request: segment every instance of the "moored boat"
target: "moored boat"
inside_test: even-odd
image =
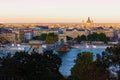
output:
[[[56,51],[61,52],[65,52],[69,51],[69,47],[65,45],[63,46],[62,46],[56,49]]]

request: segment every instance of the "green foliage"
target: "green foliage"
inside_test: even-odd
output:
[[[66,36],[67,40],[72,40],[73,38],[69,36]]]
[[[65,78],[60,74],[59,69],[59,68],[61,64],[61,60],[55,53],[54,55],[52,51],[47,51],[45,52],[43,53],[45,54],[32,54],[30,55],[24,52],[17,52],[13,57],[9,57],[3,58],[0,60],[1,63],[0,64],[3,66],[0,66],[0,71],[3,71],[2,72],[2,73],[0,72],[0,75],[1,74],[4,76],[8,76],[12,78],[14,80],[62,80]]]
[[[87,40],[91,42],[92,40],[93,42],[93,38],[91,34],[90,33],[87,37]]]
[[[47,34],[46,33],[42,33],[40,36],[40,40],[45,41],[47,36]]]
[[[78,35],[76,39],[77,43],[81,43],[81,37]]]
[[[108,46],[102,54],[103,59],[106,66],[108,67],[112,65],[113,66],[117,68],[119,65],[120,67],[120,44],[119,44],[109,47]],[[118,80],[120,79],[120,69],[119,67],[118,74]]]
[[[89,34],[87,37],[88,41],[104,41],[102,42],[107,43],[108,41],[108,39],[104,33],[99,33],[101,34],[95,33],[91,33],[93,34]]]
[[[39,36],[33,37],[34,40],[39,40],[46,41],[47,44],[52,44],[58,41],[58,35],[57,35],[54,33],[47,33],[49,34],[45,33],[43,33]]]
[[[107,43],[108,39],[104,33],[100,33],[99,36],[99,40],[105,42],[103,43]]]
[[[107,47],[105,51],[102,53],[103,59],[107,61],[110,66],[111,64],[114,65],[120,65],[120,44],[116,45],[110,47]]]
[[[120,69],[118,72],[118,79],[120,79]]]
[[[86,41],[87,39],[88,38],[84,35],[79,36],[79,34],[76,39],[77,43],[81,43],[81,41]]]
[[[88,77],[86,77],[91,75],[92,76],[89,71],[91,70],[90,67],[92,66],[88,66],[92,64],[92,60],[93,58],[92,53],[86,52],[82,52],[84,53],[80,53],[77,55],[77,59],[75,61],[76,64],[74,66],[71,70],[71,74],[75,79],[86,80],[88,79]],[[89,80],[90,80],[91,79],[89,79]]]
[[[87,37],[85,35],[81,35],[81,41],[86,41],[87,39]]]
[[[47,37],[48,36],[55,36],[55,34],[53,33],[48,33]]]
[[[99,35],[97,33],[93,33],[88,35],[88,40],[91,41],[98,41],[99,39]]]
[[[58,41],[58,35],[57,35],[53,33],[49,33],[46,38],[46,43],[49,44],[53,44]]]
[[[87,40],[91,42],[94,41],[101,41],[105,43],[107,43],[109,39],[108,39],[104,33],[100,33],[100,34],[93,32],[95,33],[90,34],[86,36],[85,35],[77,36],[76,40],[79,44],[81,41],[87,41]]]
[[[106,80],[109,73],[106,69],[106,67],[104,67],[104,65],[102,61],[102,57],[101,59],[99,54],[99,57],[97,57],[96,61],[93,61],[93,53],[87,52],[82,52],[84,53],[80,53],[77,55],[77,59],[75,60],[75,64],[73,68],[71,70],[71,78],[70,76],[68,80]]]
[[[34,39],[32,40],[40,40],[40,36],[36,36],[32,38]]]
[[[47,34],[45,33],[43,33],[39,36],[37,36],[33,37],[33,40],[40,40],[45,41],[47,36]]]

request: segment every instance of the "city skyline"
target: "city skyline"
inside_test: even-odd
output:
[[[120,1],[118,0],[88,0],[90,1],[86,0],[48,0],[50,1],[46,0],[0,0],[0,12],[1,10],[0,17],[0,23],[81,23],[83,19],[86,23],[87,18],[90,17],[96,23],[120,23],[120,4],[119,6]]]

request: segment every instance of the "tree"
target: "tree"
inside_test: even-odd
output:
[[[94,80],[105,80],[109,78],[109,73],[110,75],[108,68],[107,70],[108,66],[107,68],[106,65],[103,59],[101,58],[103,57],[99,54],[96,55],[96,59],[97,60],[93,61],[94,75]]]
[[[120,66],[120,44],[118,44],[110,47],[107,47],[104,52],[102,53],[102,57],[103,57],[104,62],[106,63],[107,67],[113,66],[117,71],[116,71],[116,74],[118,72],[118,77],[120,79],[119,75],[120,75],[120,67],[119,67]],[[118,69],[119,68],[119,69]]]
[[[105,43],[107,43],[109,39],[108,39],[104,33],[100,33],[100,34],[94,32],[94,33],[88,35],[87,37],[88,41],[91,41],[89,42],[94,41],[101,41]]]
[[[95,31],[93,34],[92,32],[92,37],[94,41],[98,41],[99,40],[99,36]]]
[[[72,40],[73,38],[69,36],[66,36],[67,40]]]
[[[43,33],[39,36],[37,36],[33,37],[33,40],[40,40],[45,41],[47,36],[47,33]]]
[[[47,33],[42,33],[40,36],[40,40],[45,41],[47,36]],[[38,39],[39,39],[39,38],[38,37]]]
[[[46,51],[42,54],[34,53],[30,55],[24,52],[19,52],[15,53],[15,55],[11,57],[6,57],[1,59],[0,62],[1,66],[0,67],[0,71],[3,71],[1,72],[3,73],[0,72],[2,75],[10,78],[10,80],[12,79],[15,80],[64,80],[64,78],[59,71],[59,68],[61,64],[61,60],[55,53],[54,55],[52,51]]]
[[[86,41],[87,39],[87,37],[85,35],[81,35],[81,41]]]
[[[77,55],[77,59],[75,60],[75,64],[73,68],[71,70],[71,76],[75,78],[75,79],[84,80],[89,80],[87,79],[92,80],[94,80],[89,78],[92,76],[92,72],[90,71],[92,71],[92,67],[89,65],[92,65],[92,62],[93,58],[92,53],[88,52],[82,52],[84,53],[80,53]]]
[[[31,39],[36,40],[40,40],[40,36],[35,36]]]
[[[87,40],[91,42],[93,41],[93,38],[91,34],[90,33],[87,37]]]
[[[93,59],[93,53],[87,52],[82,52],[84,53],[80,53],[77,55],[77,59],[75,61],[75,65],[74,66],[71,70],[71,77],[69,77],[69,80],[71,79],[72,80],[106,80],[108,76],[109,72],[107,70],[104,66],[102,62],[102,57],[101,59],[99,54],[99,56],[94,62]]]
[[[76,39],[77,43],[81,43],[81,37],[78,35]]]
[[[104,33],[100,33],[98,37],[99,37],[99,40],[105,42],[103,43],[107,43],[108,40],[107,39],[106,35]]]
[[[49,44],[53,44],[58,41],[58,35],[57,35],[53,33],[49,33],[46,38],[46,43]]]
[[[111,66],[111,64],[116,65],[120,65],[120,44],[116,45],[110,47],[107,47],[103,53],[102,54],[102,55],[105,61],[106,60],[107,60]]]
[[[88,41],[91,41],[89,42],[94,41],[98,41],[99,40],[98,35],[98,34],[94,32],[94,33],[88,35],[87,37]]]
[[[48,36],[55,36],[55,34],[53,33],[48,33]]]

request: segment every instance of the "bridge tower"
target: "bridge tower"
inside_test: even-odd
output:
[[[43,53],[42,52],[42,42],[38,41],[29,41],[30,48],[28,52],[28,54],[30,54],[36,49],[39,54]]]
[[[62,32],[58,34],[59,39],[58,42],[61,42],[63,40],[65,44],[67,42],[66,37],[66,29],[62,29],[64,30]]]

